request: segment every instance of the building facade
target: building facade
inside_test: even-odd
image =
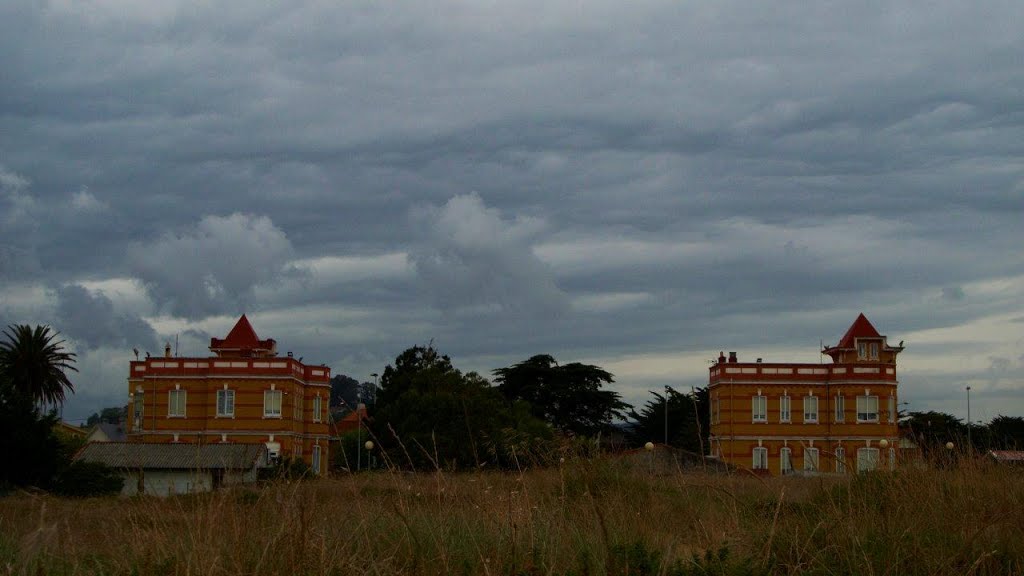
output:
[[[243,315],[225,339],[211,338],[210,357],[173,357],[168,345],[163,356],[130,362],[128,385],[131,407],[128,424],[128,439],[132,442],[156,442],[265,444],[270,460],[285,457],[303,459],[318,474],[326,471],[329,455],[328,407],[330,388],[330,369],[325,366],[309,366],[289,354],[279,358],[275,340],[259,340],[247,317]]]
[[[709,388],[711,433],[710,448],[712,454],[732,465],[774,475],[798,472],[817,473],[842,473],[895,467],[898,438],[897,413],[898,406],[896,360],[903,347],[889,345],[885,336],[879,334],[862,313],[835,346],[826,346],[821,352],[831,357],[832,364],[740,362],[735,352],[730,352],[728,359],[722,352],[710,371]]]

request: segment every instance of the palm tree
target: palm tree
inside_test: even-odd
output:
[[[0,377],[10,385],[14,394],[19,397],[29,400],[34,404],[45,404],[57,405],[64,403],[66,391],[74,392],[73,385],[67,376],[67,371],[77,371],[74,365],[76,355],[63,349],[64,340],[56,340],[59,334],[48,326],[11,325],[3,332],[8,341],[0,342]]]

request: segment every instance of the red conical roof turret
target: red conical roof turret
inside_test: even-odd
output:
[[[210,349],[219,356],[269,356],[276,355],[276,342],[272,339],[260,340],[244,313],[224,339],[211,338]]]

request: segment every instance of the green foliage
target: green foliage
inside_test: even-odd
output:
[[[5,382],[8,394],[25,398],[35,404],[48,404],[57,405],[63,403],[66,392],[74,392],[74,387],[66,374],[70,371],[78,371],[74,366],[75,354],[65,351],[63,347],[64,340],[57,340],[58,334],[47,326],[11,325],[3,333],[8,339],[0,344],[0,376]]]
[[[66,375],[66,371],[74,371],[74,354],[65,352],[56,332],[52,332],[48,326],[11,325],[4,333],[8,340],[0,343],[0,453],[4,454],[6,465],[0,468],[0,485],[49,487],[56,476],[69,461],[71,448],[63,448],[59,438],[54,433],[54,427],[58,420],[54,410],[45,415],[40,408],[43,403],[58,404],[63,402],[66,391],[73,391],[73,387]]]
[[[475,373],[464,374],[452,366],[450,359],[440,354],[431,346],[416,346],[405,351],[397,357],[394,366],[389,365],[384,371],[378,396],[378,411],[372,424],[374,435],[393,463],[418,468],[457,468],[487,466],[516,466],[529,462],[542,452],[544,443],[551,438],[551,429],[532,417],[527,406],[506,401],[488,381]]]
[[[944,450],[944,445],[950,441],[960,445],[967,437],[967,426],[959,419],[949,414],[932,411],[927,412],[910,412],[899,424],[900,428],[913,437],[920,447],[923,453],[927,454],[935,449]]]
[[[54,433],[53,428],[57,421],[55,411],[43,416],[36,406],[26,401],[16,402],[9,401],[0,401],[0,453],[4,454],[5,465],[0,466],[0,484],[8,484],[12,486],[32,486],[46,488],[50,486],[55,476],[60,470],[67,456],[58,437]]]
[[[119,494],[123,487],[124,479],[116,470],[108,467],[101,463],[78,461],[70,464],[59,474],[53,488],[54,492],[63,496],[76,497],[102,496]]]
[[[331,377],[330,407],[335,408],[345,407],[353,410],[359,403],[375,404],[375,385],[370,382],[360,382],[356,379],[343,374],[339,374]]]
[[[709,400],[707,388],[698,388],[690,393],[681,393],[667,386],[666,394],[651,392],[654,399],[647,402],[639,412],[631,411],[629,416],[633,423],[632,433],[635,443],[642,444],[648,441],[663,442],[665,437],[666,413],[666,396],[668,415],[668,443],[672,446],[700,454],[708,448],[702,444],[709,434]]]
[[[103,408],[100,412],[91,414],[85,423],[88,428],[100,423],[119,424],[125,416],[126,407],[120,406],[118,407],[111,407]]]
[[[300,458],[294,458],[286,457],[278,460],[271,466],[259,470],[258,475],[260,480],[298,480],[313,477],[312,470],[306,462]]]
[[[989,436],[990,436],[992,448],[997,449],[1024,449],[1024,417],[1013,417],[1000,415],[993,419],[988,425]]]
[[[601,389],[603,384],[611,384],[614,380],[613,375],[597,366],[574,363],[559,365],[551,355],[536,355],[518,364],[493,371],[500,392],[510,401],[523,401],[529,404],[533,415],[561,431],[578,435],[591,436],[609,429],[614,418],[624,418],[625,411],[631,407],[622,401],[618,393]]]
[[[331,468],[335,470],[353,471],[360,470],[368,470],[379,465],[378,450],[368,451],[365,447],[366,441],[371,440],[369,429],[363,429],[361,432],[357,430],[344,433],[338,439],[338,446],[331,449],[332,459]]]

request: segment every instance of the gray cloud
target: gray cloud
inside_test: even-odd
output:
[[[55,325],[59,326],[61,331],[77,343],[84,350],[94,350],[101,347],[120,348],[124,350],[136,348],[157,353],[159,346],[156,332],[150,324],[136,315],[116,312],[110,299],[101,292],[93,293],[76,283],[55,288],[57,300]]]
[[[25,319],[49,317],[53,303],[18,295],[43,287],[138,277],[146,289],[133,313],[171,314],[192,327],[246,309],[267,320],[260,332],[342,371],[369,374],[406,346],[434,339],[459,360],[483,371],[539,352],[598,361],[635,353],[696,354],[708,349],[816,348],[819,338],[835,340],[860,310],[894,334],[960,329],[965,361],[991,344],[974,325],[1020,315],[1024,255],[1019,248],[1024,205],[1024,120],[1020,3],[826,7],[727,3],[587,3],[534,2],[500,5],[398,3],[348,7],[312,2],[231,10],[203,3],[44,3],[16,0],[0,4],[0,159],[0,308]],[[904,373],[909,390],[939,407],[942,391],[967,375],[949,368],[937,374]],[[906,358],[941,358],[942,343],[907,348]],[[1012,341],[990,355],[1015,359]],[[187,340],[202,353],[206,335]],[[309,263],[336,262],[331,274]],[[701,383],[700,371],[677,379]]]
[[[553,271],[532,254],[530,242],[543,228],[543,221],[527,217],[505,222],[497,210],[486,207],[478,194],[454,196],[441,207],[426,208],[413,213],[412,220],[423,234],[410,255],[419,279],[419,286],[427,292],[434,303],[446,312],[506,321],[512,318],[528,321],[560,314],[568,303],[565,296],[555,283]]]
[[[194,228],[181,233],[165,235],[152,243],[133,246],[129,256],[133,273],[144,283],[153,301],[174,315],[194,319],[224,312],[238,312],[246,310],[253,288],[260,284],[273,282],[287,272],[286,268],[293,251],[287,236],[267,217],[236,213],[226,217],[204,216]]]

